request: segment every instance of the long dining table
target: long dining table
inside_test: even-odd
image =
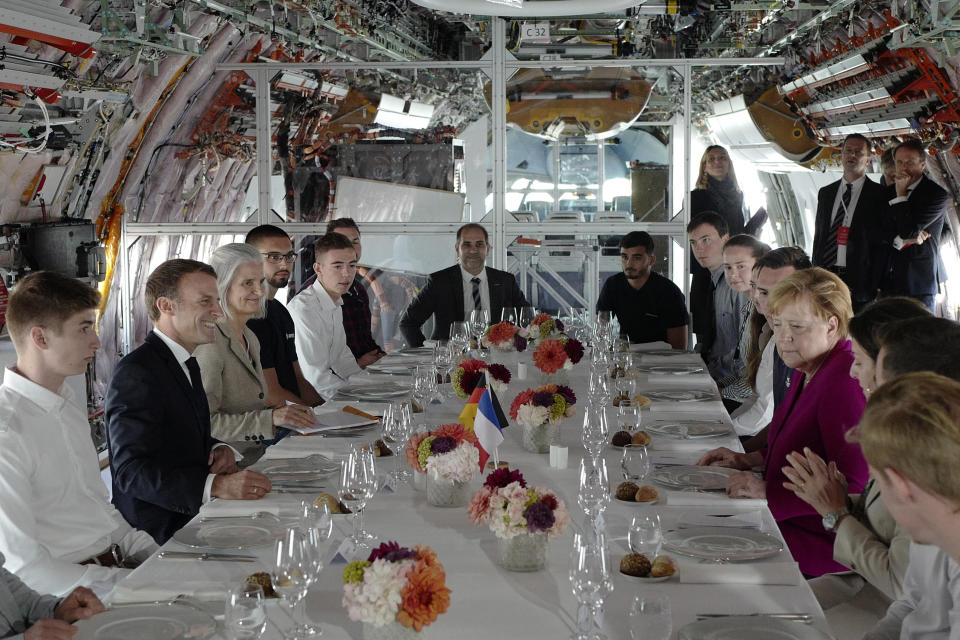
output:
[[[396,541],[405,546],[422,545],[433,547],[446,571],[447,586],[452,590],[449,610],[421,632],[423,638],[473,639],[506,638],[567,639],[575,632],[577,607],[568,576],[573,531],[583,524],[583,512],[578,506],[578,466],[585,453],[580,437],[590,367],[589,356],[569,371],[568,383],[577,395],[577,414],[561,423],[561,440],[569,449],[566,469],[551,468],[547,454],[529,453],[521,447],[521,426],[511,423],[505,430],[498,458],[521,471],[529,483],[553,489],[565,502],[573,521],[568,530],[550,541],[546,569],[528,573],[509,572],[497,565],[497,541],[489,529],[471,524],[464,508],[441,508],[427,505],[425,493],[408,484],[384,487],[367,503],[364,527],[380,541]],[[728,499],[722,492],[690,492],[659,487],[660,499],[656,505],[636,506],[611,499],[604,514],[614,588],[604,604],[602,631],[611,639],[630,639],[629,612],[634,598],[641,594],[662,594],[670,600],[674,634],[704,614],[808,613],[808,624],[830,636],[830,631],[819,605],[786,548],[769,558],[734,564],[707,563],[664,550],[677,561],[678,574],[664,582],[646,583],[618,572],[620,559],[627,553],[628,523],[637,509],[654,509],[660,514],[665,532],[675,531],[685,523],[740,515],[783,541],[765,501]],[[243,550],[258,557],[256,562],[215,562],[162,558],[156,553],[117,585],[113,602],[163,601],[184,593],[206,603],[212,612],[223,614],[223,593],[256,571],[270,572],[272,547]],[[712,394],[712,399],[690,402],[657,400],[642,410],[641,427],[686,419],[731,423],[710,377],[704,372],[677,375],[649,372],[636,375],[637,392],[699,390]],[[361,623],[350,620],[341,602],[343,559],[337,552],[350,530],[350,516],[337,515],[324,569],[307,597],[307,613],[328,639],[361,638]],[[275,461],[318,454],[337,460],[359,441],[371,442],[380,435],[370,432],[368,439],[293,435],[268,448],[252,469],[264,468]],[[706,438],[671,438],[654,434],[648,449],[653,466],[693,464],[702,453],[719,445],[742,451],[732,428],[726,435]],[[199,518],[269,512],[292,524],[301,500],[315,498],[316,494],[274,493],[256,501],[213,501],[202,508]],[[543,384],[529,353],[489,353],[485,361],[506,364],[513,376],[506,392],[498,394],[505,413],[518,392]],[[447,393],[442,403],[429,405],[424,413],[415,414],[416,423],[431,427],[456,421],[466,401]],[[265,638],[280,638],[293,621],[286,608],[271,600]],[[636,353],[635,360],[642,364],[697,363],[696,354]],[[610,445],[604,449],[612,492],[621,480],[619,451]],[[412,383],[410,376],[363,373],[359,380]],[[395,467],[394,457],[377,458],[378,472],[385,475]],[[171,539],[160,551],[197,551]],[[402,365],[410,361],[393,354],[382,362]],[[337,494],[335,475],[322,491]],[[526,363],[526,380],[518,377],[518,363]],[[471,491],[481,487],[483,474],[471,481]],[[351,402],[330,403],[334,408]]]

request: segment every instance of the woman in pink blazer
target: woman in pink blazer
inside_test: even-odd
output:
[[[782,486],[786,479],[782,471],[789,453],[807,448],[827,460],[832,460],[847,479],[851,494],[861,491],[868,477],[867,466],[858,445],[847,441],[846,433],[858,423],[866,403],[859,383],[848,375],[853,358],[847,325],[853,315],[848,288],[835,274],[820,268],[797,271],[780,282],[770,293],[769,304],[777,350],[787,366],[796,370],[784,399],[776,411],[769,427],[766,448],[746,455],[724,450],[703,458],[706,462],[745,470],[761,469],[762,478],[749,471],[732,475],[727,494],[734,498],[765,498],[789,548],[804,574],[811,577],[849,570],[833,560],[833,532],[826,529],[822,518],[811,506]]]

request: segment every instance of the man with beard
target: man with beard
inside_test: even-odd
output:
[[[628,335],[631,342],[638,343],[663,341],[669,343],[673,349],[686,350],[688,342],[688,316],[683,294],[673,282],[651,270],[656,258],[654,241],[648,233],[643,231],[633,231],[622,237],[620,244],[620,254],[623,272],[612,276],[606,280],[599,296],[596,310],[615,312],[621,328]]]
[[[268,386],[267,404],[273,406],[287,401],[310,406],[321,404],[323,400],[303,374],[299,365],[295,341],[295,324],[285,306],[275,299],[277,291],[287,287],[296,257],[290,237],[281,229],[272,225],[262,225],[253,229],[247,234],[245,242],[255,247],[263,256],[264,275],[267,285],[266,314],[264,318],[248,320],[247,326],[256,334],[261,346],[260,354],[264,377]]]

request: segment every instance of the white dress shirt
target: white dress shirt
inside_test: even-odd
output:
[[[464,320],[469,321],[473,310],[475,309],[472,295],[473,287],[472,279],[476,277],[480,279],[481,308],[491,313],[489,288],[486,269],[485,267],[478,275],[471,274],[460,265],[460,269],[463,279],[463,288]],[[500,322],[501,318],[490,318],[491,323]]]
[[[193,383],[193,381],[186,363],[189,358],[194,357],[183,346],[166,335],[155,327],[152,332],[159,337],[171,351],[180,366],[186,377],[188,382]],[[202,495],[202,503],[208,503],[211,499],[212,484],[215,478],[215,474],[208,474],[205,483]],[[211,450],[221,447],[226,446],[230,448],[234,455],[235,461],[239,462],[243,459],[243,455],[236,449],[225,443],[215,443]]]
[[[772,336],[761,354],[761,359],[756,378],[756,394],[738,407],[731,415],[733,425],[738,436],[752,436],[768,425],[772,419],[774,411],[773,384],[773,366],[775,342]]]
[[[85,406],[66,383],[55,393],[33,382],[11,369],[6,369],[0,392],[0,550],[6,557],[6,568],[15,573],[31,588],[43,594],[65,595],[78,585],[90,586],[102,596],[129,570],[76,564],[104,552],[113,543],[119,544],[126,555],[144,558],[158,547],[147,533],[133,529],[109,501],[106,487],[101,478],[97,453],[91,439]]]
[[[891,206],[904,202],[907,202],[913,191],[919,184],[923,177],[922,177],[907,187],[907,194],[904,196],[896,196],[887,203]],[[893,241],[893,245],[895,249],[900,250],[904,247],[904,241],[898,234]]]
[[[871,631],[864,636],[864,640],[960,640],[960,566],[938,547],[913,543],[910,548],[909,563],[903,584],[902,597],[891,604],[886,614]]]
[[[297,296],[286,306],[295,324],[295,343],[301,369],[304,376],[324,399],[331,400],[351,376],[362,371],[347,345],[342,314],[342,299],[334,301],[318,280]]]
[[[832,211],[831,221],[835,219],[837,215],[842,216],[841,225],[849,228],[864,184],[866,180],[866,174],[849,184],[851,185],[851,198],[848,206],[845,209],[842,202],[842,196],[846,189],[847,180],[841,179]],[[836,266],[842,267],[846,267],[846,254],[847,244],[837,246],[837,251]]]

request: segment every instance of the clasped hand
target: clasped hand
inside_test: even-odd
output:
[[[785,457],[790,466],[784,466],[782,470],[788,481],[783,483],[784,488],[794,492],[797,496],[809,504],[822,516],[846,506],[848,483],[846,478],[833,461],[827,463],[817,454],[805,446],[803,455],[795,451]]]

